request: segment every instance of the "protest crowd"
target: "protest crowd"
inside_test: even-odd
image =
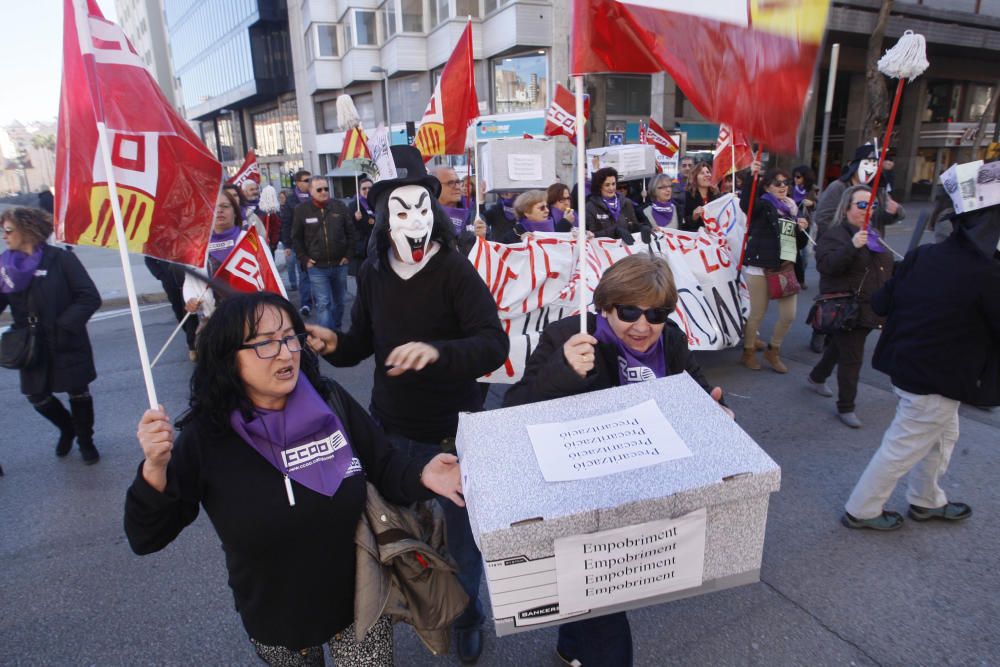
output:
[[[738,346],[740,372],[795,375],[782,358],[789,329],[809,320],[815,364],[797,380],[804,393],[826,397],[847,438],[868,423],[856,396],[868,338],[878,337],[871,364],[889,377],[900,403],[882,441],[853,490],[844,488],[842,524],[850,530],[890,531],[903,527],[904,517],[885,503],[906,474],[909,519],[951,522],[970,519],[972,507],[945,494],[941,482],[959,437],[958,410],[962,403],[989,409],[1000,401],[1000,205],[953,204],[950,233],[900,255],[885,242],[887,229],[908,215],[880,175],[886,149],[865,142],[835,178],[821,186],[810,164],[787,170],[744,142],[736,159],[733,129],[711,162],[670,150],[679,170],[632,178],[605,159],[577,182],[549,181],[516,188],[443,163],[429,166],[420,146],[389,145],[347,200],[333,197],[331,177],[299,169],[283,192],[244,167],[202,203],[212,222],[195,261],[167,260],[161,252],[147,254],[146,266],[162,285],[186,345],[192,381],[181,415],[153,407],[137,418],[137,474],[125,493],[124,523],[128,544],[140,556],[166,549],[205,510],[221,542],[237,611],[255,655],[269,665],[323,665],[325,650],[338,665],[394,665],[392,623],[407,621],[434,654],[455,651],[465,665],[480,659],[490,604],[480,597],[485,561],[466,500],[459,437],[461,419],[483,411],[490,392],[507,409],[687,374],[727,420],[739,420],[724,390],[704,374],[697,358]],[[75,445],[85,465],[99,462],[94,410],[112,410],[88,391],[98,374],[86,326],[102,299],[79,259],[66,249],[66,204],[56,204],[56,218],[40,209],[20,207],[0,213],[5,250],[0,255],[0,313],[9,308],[13,325],[4,335],[1,365],[19,374],[21,394],[51,426],[56,457],[67,457]],[[555,652],[566,665],[632,666],[633,638],[625,610],[559,623]],[[353,395],[337,382],[338,369],[374,360],[371,395]],[[730,295],[712,314],[711,332],[698,318],[688,284]],[[248,290],[241,262],[252,261],[261,281]],[[712,259],[730,276],[716,285],[705,271]],[[582,291],[588,308],[582,319],[574,304]],[[819,275],[818,285],[805,284],[810,263]],[[306,587],[296,577],[304,571],[314,573]],[[996,162],[979,172],[997,175]]]

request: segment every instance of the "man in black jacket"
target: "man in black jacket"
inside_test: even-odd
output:
[[[303,317],[308,317],[311,313],[313,306],[312,292],[307,273],[301,270],[294,252],[292,237],[292,229],[294,210],[301,204],[309,201],[309,184],[311,176],[309,171],[303,169],[296,172],[293,176],[293,188],[285,193],[285,201],[281,206],[278,214],[281,222],[280,235],[280,240],[284,248],[289,282],[291,290],[299,289],[300,295],[300,312]]]
[[[955,217],[956,232],[944,243],[920,246],[908,254],[891,280],[872,298],[872,308],[888,318],[873,357],[873,367],[890,375],[899,402],[894,420],[885,433],[882,442],[847,501],[843,523],[852,528],[892,530],[902,526],[902,515],[882,509],[902,475],[910,472],[908,491],[909,516],[916,521],[935,519],[954,521],[971,517],[971,508],[965,503],[949,502],[940,484],[959,434],[958,408],[962,402],[983,406],[1000,405],[1000,205]]]
[[[293,216],[292,241],[300,268],[307,270],[317,313],[317,322],[328,328],[340,328],[342,324],[349,262],[356,253],[357,234],[351,214],[341,201],[330,198],[328,181],[324,177],[316,176],[310,179],[310,200],[297,207]]]

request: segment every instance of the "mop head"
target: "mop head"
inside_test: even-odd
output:
[[[907,29],[893,47],[887,51],[878,62],[878,70],[885,75],[897,79],[907,79],[911,81],[921,74],[930,66],[926,56],[926,44],[924,36],[915,33]]]
[[[261,191],[259,201],[259,207],[267,213],[274,213],[278,212],[280,205],[276,189],[272,185],[267,185]]]
[[[338,123],[342,131],[346,131],[360,126],[361,120],[356,108],[350,95],[343,94],[338,97],[336,102]]]

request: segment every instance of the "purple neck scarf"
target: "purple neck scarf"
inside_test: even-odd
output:
[[[259,204],[259,198],[251,200],[249,198],[241,208],[241,213],[243,221],[246,221],[249,217],[251,213],[255,213],[258,208]]]
[[[550,217],[554,230],[557,225],[565,218],[565,214],[563,210],[556,207],[550,208]],[[576,228],[575,220],[573,223],[570,223],[571,227]]]
[[[468,214],[468,209],[452,207],[442,205],[442,207],[451,221],[456,235],[461,234],[465,229],[466,221]]]
[[[498,200],[502,207],[504,215],[506,219],[513,222],[517,219],[513,206],[514,198],[507,198],[499,197]]]
[[[555,231],[553,219],[549,218],[543,221],[538,222],[530,221],[525,218],[520,218],[518,224],[528,232],[553,232]]]
[[[620,338],[615,334],[606,318],[601,314],[597,314],[597,325],[594,335],[597,340],[603,343],[616,345],[618,355],[618,367],[620,383],[622,385],[665,377],[668,372],[664,353],[662,336],[645,352],[640,353],[628,348]]]
[[[0,293],[11,293],[24,291],[30,284],[42,260],[43,245],[39,244],[30,255],[20,251],[8,250],[0,254]]]
[[[885,248],[880,241],[880,236],[877,230],[873,226],[869,226],[868,233],[867,248],[872,252],[877,253],[881,253],[885,251]]]
[[[794,185],[792,192],[792,198],[794,202],[798,205],[805,199],[808,193],[806,189],[798,185]]]
[[[212,232],[209,244],[209,255],[211,259],[220,264],[226,260],[235,245],[242,230],[239,226],[235,226],[229,230],[220,233]]]
[[[303,192],[297,188],[294,188],[294,192],[299,202],[303,203],[311,199],[309,191]]]
[[[289,396],[283,410],[272,411],[255,408],[253,420],[245,420],[240,410],[234,410],[230,416],[230,423],[237,434],[278,470],[300,484],[320,494],[331,497],[336,493],[344,478],[363,472],[360,461],[356,458],[342,422],[300,371],[296,386]]]
[[[760,198],[771,203],[778,211],[780,215],[791,218],[794,217],[786,202],[769,193],[766,193]]]
[[[372,210],[366,197],[359,195],[358,200],[362,209],[364,210],[369,217],[374,217],[374,211]]]
[[[621,211],[621,202],[618,196],[616,195],[611,198],[606,198],[602,196],[602,200],[605,204],[610,212],[616,223],[619,219]]]
[[[665,204],[653,201],[650,208],[652,212],[652,216],[658,227],[666,227],[670,225],[673,220],[674,214],[674,205],[672,201]]]

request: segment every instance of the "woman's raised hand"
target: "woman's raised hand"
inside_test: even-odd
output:
[[[563,344],[563,355],[569,365],[582,379],[595,367],[595,346],[598,342],[596,338],[586,333],[577,333]]]
[[[868,238],[868,234],[867,230],[862,229],[855,234],[852,239],[852,243],[855,248],[859,249],[863,247],[867,244]]]
[[[142,474],[147,483],[155,489],[161,492],[166,488],[166,469],[171,456],[174,438],[174,429],[162,405],[156,410],[150,409],[145,411],[138,425],[137,436],[145,457]]]

